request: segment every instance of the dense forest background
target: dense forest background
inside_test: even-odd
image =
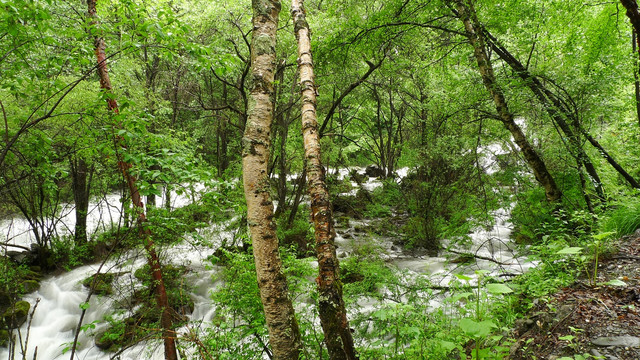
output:
[[[218,245],[210,260],[228,268],[227,283],[239,282],[214,295],[215,302],[232,303],[240,293],[247,296],[228,310],[250,324],[248,331],[234,330],[224,340],[209,334],[194,342],[201,358],[292,358],[354,358],[357,351],[365,358],[441,358],[453,353],[502,358],[501,339],[490,338],[523,314],[534,299],[589,273],[595,287],[598,256],[612,248],[612,240],[634,232],[640,223],[639,180],[640,94],[638,38],[633,25],[640,27],[640,14],[635,0],[610,1],[512,0],[353,1],[307,0],[305,4],[274,1],[126,0],[3,0],[0,4],[0,216],[27,220],[34,245],[6,241],[0,278],[5,342],[23,321],[10,320],[30,278],[95,262],[141,247],[149,261],[144,275],[150,308],[157,309],[141,323],[157,325],[167,359],[177,359],[174,329],[181,319],[171,314],[186,299],[176,287],[181,271],[161,263],[173,244],[215,222],[235,230],[233,240]],[[472,309],[459,315],[472,321],[452,326],[450,314],[427,312],[421,291],[439,289],[425,284],[407,289],[395,310],[375,314],[377,327],[351,333],[346,313],[359,303],[349,297],[376,291],[396,277],[371,247],[337,263],[333,222],[347,226],[351,220],[370,220],[367,232],[391,237],[402,250],[436,256],[446,248],[470,243],[473,229],[493,227],[497,210],[510,213],[511,240],[540,265],[508,287],[492,287],[481,312],[468,297],[480,299],[480,284],[503,282],[480,273],[475,280],[461,276],[459,287],[477,286],[477,292],[462,292]],[[317,257],[320,269],[313,320],[296,320],[290,298],[301,289],[298,280],[311,276],[296,260]],[[87,221],[91,203],[112,194],[121,194],[122,216],[97,231]],[[147,336],[131,326],[111,326],[112,346],[126,346]],[[259,186],[260,206],[271,208],[265,229],[257,229],[249,193]],[[432,328],[398,327],[402,319],[439,317]],[[74,226],[63,233],[58,228],[68,204],[73,204]],[[302,123],[312,96],[317,123]],[[299,53],[305,29],[310,30],[310,52]],[[171,194],[190,196],[192,204],[176,206]],[[320,153],[310,153],[309,133],[317,135]],[[268,309],[270,299],[280,296],[288,306]],[[265,294],[265,288],[279,282],[281,294]],[[369,178],[377,178],[382,185],[374,190],[365,186]],[[272,119],[255,128],[263,109]],[[89,279],[92,294],[105,280]],[[28,250],[27,260],[7,255]],[[249,184],[250,169],[261,177]],[[286,319],[269,318],[274,313],[288,314]],[[262,245],[276,238],[275,250]],[[265,158],[248,164],[256,152]],[[230,317],[221,315],[215,321],[223,324]],[[261,69],[260,57],[271,56]],[[275,256],[261,262],[263,253]]]

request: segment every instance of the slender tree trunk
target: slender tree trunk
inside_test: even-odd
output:
[[[247,208],[247,220],[252,241],[258,282],[274,359],[279,360],[290,360],[299,358],[301,351],[300,333],[288,291],[288,286],[282,268],[282,263],[279,253],[273,210],[273,203],[270,195],[267,168],[268,167],[273,113],[274,79],[276,51],[276,35],[281,4],[276,0],[253,0],[253,33],[251,43],[251,73],[253,78],[249,104],[249,113],[243,139],[243,182]]]
[[[634,72],[634,84],[635,96],[636,110],[636,114],[638,121],[639,127],[640,125],[640,73],[639,75],[640,69],[640,48],[638,45],[639,40],[637,35],[635,29],[632,29],[632,47],[634,54],[636,54],[635,60],[635,64],[633,72]]]
[[[287,221],[286,229],[291,229],[293,225],[300,203],[301,203],[303,191],[305,187],[306,177],[307,171],[306,160],[302,172],[297,180],[297,187],[295,190],[295,195]]]
[[[640,184],[610,155],[596,139],[592,136],[591,136],[581,125],[579,129],[585,137],[601,154],[618,173],[630,184],[633,188],[640,189]]]
[[[163,279],[161,267],[152,238],[150,229],[143,224],[147,221],[144,210],[144,206],[136,183],[136,179],[130,172],[132,165],[124,161],[120,149],[126,148],[124,137],[114,135],[115,139],[118,166],[127,184],[133,205],[138,215],[137,220],[142,232],[147,258],[154,281],[157,305],[161,315],[162,336],[164,340],[165,360],[177,360],[177,355],[175,343],[175,333],[172,329],[171,311]],[[112,90],[106,62],[105,45],[104,39],[96,34],[94,38],[95,51],[98,67],[97,72],[99,76],[101,89],[111,95],[107,97],[108,108],[115,114],[119,114],[119,108],[117,102],[112,94]],[[89,21],[91,26],[95,28],[97,24],[96,0],[87,0]]]
[[[72,189],[74,198],[76,223],[74,233],[75,243],[80,244],[87,242],[87,216],[89,204],[91,176],[93,170],[90,171],[87,166],[86,161],[82,158],[77,156],[75,159],[70,159],[70,163],[72,179]]]
[[[513,116],[509,110],[502,90],[496,82],[493,69],[485,47],[483,36],[480,29],[471,0],[468,1],[468,6],[461,0],[454,0],[461,20],[463,23],[467,34],[474,49],[474,54],[485,86],[492,96],[498,114],[505,127],[509,130],[519,148],[520,148],[529,166],[532,170],[536,179],[543,187],[545,191],[548,202],[555,202],[561,199],[562,194],[548,170],[545,163],[536,151],[531,145],[521,129],[515,122]]]
[[[336,236],[334,227],[330,200],[325,181],[325,173],[322,165],[316,111],[316,90],[310,42],[310,35],[309,26],[306,20],[303,0],[292,0],[291,13],[295,26],[295,33],[298,44],[298,61],[300,81],[302,96],[302,126],[308,182],[308,189],[311,200],[311,212],[314,225],[319,274],[316,280],[318,290],[319,314],[329,355],[332,360],[341,359],[357,359],[357,358],[342,296],[342,287],[339,277],[339,265],[334,242]]]

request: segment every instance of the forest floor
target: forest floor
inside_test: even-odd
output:
[[[575,359],[640,360],[640,231],[632,236],[621,239],[617,247],[618,251],[599,262],[597,286],[591,286],[588,279],[582,279],[542,300],[538,301],[527,318],[519,322],[513,334],[517,341],[511,348],[511,359]],[[614,280],[619,280],[625,283],[617,286],[603,284]]]

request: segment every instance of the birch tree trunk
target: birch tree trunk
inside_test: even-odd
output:
[[[114,134],[114,139],[119,169],[122,173],[128,187],[132,202],[138,216],[137,221],[142,233],[147,257],[155,287],[157,306],[161,314],[162,335],[164,342],[165,360],[177,360],[177,355],[175,343],[175,333],[172,328],[172,321],[168,299],[163,279],[160,262],[152,238],[150,229],[143,224],[147,221],[142,200],[136,182],[136,178],[130,172],[132,165],[124,161],[120,149],[125,149],[127,145],[123,137]],[[106,45],[104,39],[96,33],[94,37],[95,54],[97,59],[97,72],[99,76],[101,89],[111,95],[107,97],[108,108],[115,114],[119,114],[119,108],[117,102],[112,94],[112,88],[107,68],[105,51]],[[89,24],[94,28],[97,26],[96,0],[87,0]]]
[[[507,103],[501,88],[496,82],[493,68],[486,50],[482,32],[475,14],[473,6],[472,0],[468,0],[468,6],[461,0],[454,0],[460,18],[464,25],[468,37],[474,49],[474,53],[483,82],[486,88],[492,96],[498,114],[506,129],[510,132],[519,148],[520,148],[527,163],[532,170],[536,179],[543,187],[545,191],[546,197],[549,202],[555,202],[561,199],[562,194],[548,170],[543,160],[531,145],[521,129],[515,122],[513,117],[508,108]]]
[[[269,192],[268,167],[271,136],[270,132],[273,116],[274,79],[276,52],[276,35],[281,4],[279,0],[253,0],[253,33],[251,43],[251,65],[252,87],[249,99],[248,117],[242,142],[243,150],[243,179],[244,191],[247,204],[247,218],[253,247],[258,283],[274,359],[279,360],[291,360],[299,358],[301,350],[300,333],[288,291],[288,286],[282,268],[282,263],[279,253],[272,199]]]
[[[311,200],[311,213],[314,225],[319,274],[316,280],[319,298],[319,314],[330,359],[357,359],[357,358],[342,296],[342,288],[339,278],[339,264],[334,243],[335,237],[331,205],[325,181],[324,169],[321,163],[321,157],[316,110],[316,90],[310,42],[310,30],[306,19],[303,0],[292,0],[291,13],[294,24],[294,29],[298,45],[298,66],[302,97],[302,127],[305,153],[308,190]]]

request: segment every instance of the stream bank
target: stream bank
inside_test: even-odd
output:
[[[624,237],[617,242],[617,252],[604,258],[598,265],[598,274],[595,286],[585,277],[551,295],[535,300],[535,305],[524,319],[518,321],[511,335],[516,340],[510,350],[510,359],[576,359],[597,358],[609,360],[629,360],[640,359],[640,230],[633,235]]]

